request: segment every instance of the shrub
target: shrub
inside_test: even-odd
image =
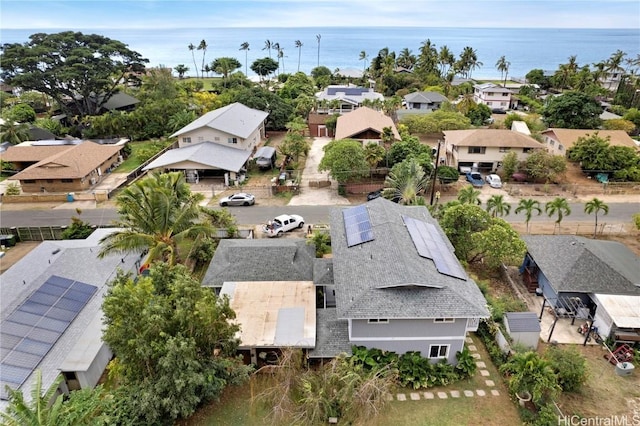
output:
[[[6,195],[19,195],[21,192],[21,188],[19,184],[15,183],[9,183],[6,187],[6,192],[5,190]]]
[[[83,221],[78,217],[74,216],[71,219],[71,225],[64,230],[61,235],[61,239],[84,239],[88,237],[94,231],[90,224]]]
[[[455,366],[455,370],[458,374],[461,379],[467,378],[472,376],[476,372],[477,366],[475,360],[467,347],[464,347],[463,350],[456,353],[456,357],[459,363]]]
[[[550,361],[551,365],[558,377],[558,382],[563,392],[578,392],[587,379],[587,367],[585,358],[574,348],[562,349],[558,347],[549,347],[544,354],[544,358]]]
[[[640,230],[640,213],[637,213],[632,216],[634,224],[637,230]]]

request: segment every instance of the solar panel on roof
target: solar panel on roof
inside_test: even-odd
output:
[[[432,259],[439,273],[460,279],[466,280],[467,276],[457,259],[451,251],[433,223],[429,223],[406,216],[403,216],[403,220],[419,255],[422,257]]]
[[[1,356],[0,369],[0,399],[6,399],[8,395],[5,390],[5,384],[14,389],[19,388],[35,369],[97,290],[97,287],[58,276],[51,276],[47,281],[2,322],[0,337]]]
[[[370,217],[365,205],[362,205],[342,210],[345,227],[345,231],[347,242],[347,246],[350,247],[370,241],[374,239]]]

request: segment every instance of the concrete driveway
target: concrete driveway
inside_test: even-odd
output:
[[[349,200],[339,195],[337,191],[337,182],[331,179],[331,186],[323,188],[309,187],[309,181],[325,181],[330,180],[328,172],[318,172],[318,166],[324,154],[323,148],[333,139],[326,137],[318,137],[313,140],[311,146],[302,175],[299,195],[293,196],[288,205],[292,206],[311,205],[350,205]]]

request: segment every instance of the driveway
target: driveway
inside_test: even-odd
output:
[[[326,137],[318,137],[313,140],[302,175],[300,189],[300,194],[292,197],[288,205],[292,206],[311,205],[350,205],[349,200],[339,195],[337,191],[337,182],[330,179],[328,172],[318,172],[318,166],[324,154],[323,148],[333,139]],[[328,181],[329,179],[332,185],[324,188],[310,187],[309,185],[310,181]]]

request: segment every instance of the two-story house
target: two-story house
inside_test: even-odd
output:
[[[366,88],[349,84],[350,85],[330,85],[320,92],[316,93],[317,111],[319,113],[331,114],[336,113],[341,114],[352,111],[360,107],[366,100],[373,101],[383,101],[384,97],[381,93],[375,92],[373,87]]]
[[[490,109],[509,110],[507,109],[518,107],[513,103],[517,103],[513,97],[513,92],[509,89],[492,83],[474,84],[474,101],[478,104],[486,104]]]
[[[501,166],[504,155],[510,152],[515,152],[519,161],[525,160],[530,153],[537,149],[544,149],[544,146],[531,137],[516,131],[501,129],[471,129],[467,130],[454,130],[444,131],[444,151],[441,146],[441,152],[445,152],[446,165],[459,168],[476,167],[479,171],[494,172]]]
[[[366,107],[361,107],[354,111],[342,115],[337,119],[336,128],[335,139],[353,139],[361,141],[365,145],[370,142],[376,143],[380,144],[383,138],[384,129],[387,128],[391,129],[391,138],[398,142],[401,138],[393,120],[382,112]]]
[[[556,128],[550,128],[541,132],[547,151],[555,155],[560,155],[565,156],[570,148],[577,142],[579,138],[587,138],[595,135],[608,141],[611,146],[623,146],[630,147],[634,149],[639,149],[632,138],[623,130],[572,129]]]

